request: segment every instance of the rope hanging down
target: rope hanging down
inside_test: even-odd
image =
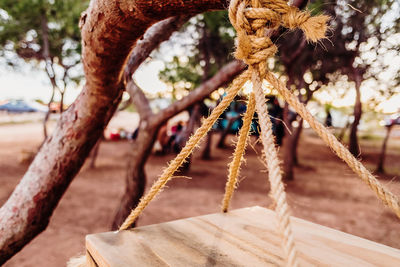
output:
[[[323,125],[318,122],[298,100],[267,68],[266,60],[275,54],[277,49],[268,36],[273,30],[281,26],[291,29],[298,28],[302,30],[309,41],[315,42],[324,37],[327,27],[328,16],[323,15],[311,17],[309,12],[303,12],[294,7],[290,6],[283,0],[232,0],[229,9],[229,16],[232,24],[237,31],[238,43],[235,56],[249,65],[249,69],[234,80],[225,97],[190,139],[182,150],[153,185],[137,206],[126,219],[119,230],[126,230],[130,228],[140,214],[154,197],[158,194],[172,177],[174,173],[191,153],[235,97],[246,81],[251,79],[253,87],[243,125],[234,154],[233,160],[229,166],[229,177],[223,202],[223,211],[226,212],[235,187],[249,132],[252,118],[256,107],[258,112],[261,130],[261,138],[264,148],[264,154],[267,164],[271,189],[271,195],[275,202],[278,221],[278,228],[283,238],[283,246],[288,266],[298,266],[289,217],[289,211],[282,181],[278,158],[264,96],[261,86],[263,79],[267,80],[297,112],[301,117],[305,119],[332,150],[342,159],[374,190],[378,197],[400,217],[400,208],[399,201],[396,196],[382,186],[379,182]]]

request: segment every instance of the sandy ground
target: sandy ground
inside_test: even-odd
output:
[[[288,198],[293,214],[298,217],[391,246],[400,248],[400,225],[398,219],[376,199],[372,191],[355,176],[348,167],[333,155],[314,134],[307,130],[301,140],[299,149],[300,167],[296,168],[296,180],[287,184]],[[102,143],[96,169],[90,170],[86,164],[74,180],[55,211],[47,229],[10,260],[4,266],[64,266],[68,259],[84,251],[85,234],[108,231],[115,211],[124,188],[124,183],[128,151],[133,147],[126,141]],[[220,207],[227,171],[226,167],[233,149],[212,149],[213,161],[204,161],[198,158],[200,153],[195,154],[191,170],[188,175],[193,179],[174,179],[157,199],[150,204],[140,219],[139,225],[146,225],[186,217],[218,212]],[[40,143],[42,130],[39,123],[27,123],[0,126],[0,204],[4,203],[29,165],[20,163],[26,152],[33,151]],[[247,153],[246,164],[242,169],[240,185],[232,203],[233,209],[256,205],[271,207],[271,201],[268,196],[269,188],[263,166],[259,160],[260,146],[256,145],[254,149],[250,148]],[[382,182],[396,194],[400,195],[400,139],[390,140],[386,167],[389,174],[381,178]],[[362,141],[363,161],[369,169],[373,169],[379,153],[379,141]],[[146,167],[148,175],[148,186],[158,176],[172,155],[160,157],[152,155]],[[119,127],[128,120],[135,121],[134,118],[125,115],[112,123],[112,127]]]

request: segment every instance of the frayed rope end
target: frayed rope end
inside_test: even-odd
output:
[[[316,42],[321,39],[325,38],[328,27],[327,23],[330,19],[330,16],[324,15],[320,15],[312,17],[311,17],[306,21],[300,25],[299,26],[304,33],[308,41],[315,42]]]

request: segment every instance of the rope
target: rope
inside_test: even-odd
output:
[[[243,125],[239,132],[239,138],[233,155],[233,159],[229,166],[229,173],[227,182],[225,188],[225,192],[222,204],[222,211],[227,213],[229,206],[230,202],[234,191],[236,187],[237,181],[238,176],[241,164],[243,160],[244,153],[246,146],[255,110],[255,101],[253,93],[250,97],[247,107],[247,110],[244,116],[243,121]]]
[[[253,75],[252,81],[254,90],[255,90],[257,111],[259,115],[260,128],[262,133],[261,138],[264,149],[264,154],[268,169],[268,178],[271,186],[270,193],[276,205],[275,209],[278,220],[278,228],[283,240],[282,245],[286,256],[287,266],[299,266],[296,257],[296,251],[290,221],[290,214],[288,206],[280,168],[278,154],[275,146],[274,137],[272,131],[272,124],[268,116],[268,110],[265,104],[265,98],[261,88],[261,81],[257,75]]]
[[[272,125],[268,117],[268,111],[262,89],[262,85],[261,81],[268,71],[266,63],[267,59],[275,54],[277,49],[267,34],[267,29],[273,30],[282,25],[292,29],[298,27],[302,29],[309,40],[314,41],[324,37],[327,26],[326,27],[327,16],[322,16],[311,18],[309,12],[301,12],[297,8],[288,6],[287,2],[282,0],[273,1],[247,0],[232,0],[229,9],[229,17],[238,34],[238,46],[235,54],[236,58],[241,59],[250,66],[250,70],[252,74],[253,91],[255,91],[256,99],[256,105],[259,116],[262,136],[261,137],[264,148],[264,152],[269,174],[268,176],[271,184],[271,194],[276,204],[276,212],[278,220],[278,227],[283,239],[283,247],[286,258],[286,262],[288,266],[297,266],[296,251],[290,223],[289,211],[284,190],[277,152],[275,146],[272,131]]]
[[[120,231],[130,228],[140,214],[154,197],[160,192],[176,171],[211,128],[218,118],[227,107],[247,80],[252,79],[254,93],[251,94],[247,111],[244,118],[244,125],[240,131],[239,140],[229,170],[229,178],[226,185],[226,191],[223,202],[223,211],[227,212],[234,189],[245,149],[252,118],[255,107],[258,111],[261,129],[261,137],[271,185],[271,194],[276,204],[276,212],[278,220],[278,228],[282,236],[287,266],[297,266],[296,252],[293,235],[291,231],[289,210],[284,189],[278,157],[272,133],[272,127],[261,86],[264,78],[271,83],[291,106],[299,113],[338,156],[342,159],[372,188],[376,195],[400,217],[400,206],[398,198],[382,186],[379,182],[323,125],[318,122],[286,87],[267,68],[266,60],[275,54],[277,49],[268,36],[272,30],[282,26],[292,29],[299,28],[303,31],[308,41],[316,42],[324,37],[327,27],[328,16],[323,15],[311,17],[309,12],[302,12],[295,7],[289,6],[285,0],[268,1],[264,0],[232,0],[229,9],[229,16],[232,24],[236,29],[238,37],[238,43],[235,56],[249,65],[249,69],[233,81],[227,95],[213,111],[203,124],[189,140],[184,148],[169,165],[121,226]]]
[[[158,179],[152,186],[148,193],[141,199],[138,205],[130,214],[119,229],[120,231],[129,229],[149,203],[163,188],[172,177],[174,173],[181,165],[211,128],[226,108],[227,108],[244,84],[250,77],[250,71],[245,71],[233,81],[231,86],[228,90],[226,95],[216,108],[212,111],[211,115],[207,118],[193,136],[191,136],[185,146],[173,161],[171,161],[169,165]]]
[[[297,97],[292,94],[281,81],[280,81],[271,73],[267,73],[266,79],[283,97],[296,111],[302,118],[306,120],[309,124],[321,138],[338,156],[340,158],[347,163],[347,164],[375,193],[378,198],[386,205],[400,218],[400,202],[398,198],[381,184],[364,166],[361,162],[354,157],[336,138],[333,134],[332,134],[320,123],[315,119],[302,103],[298,101]]]

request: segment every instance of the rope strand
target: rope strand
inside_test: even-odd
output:
[[[253,73],[252,82],[256,100],[256,106],[258,114],[261,131],[261,138],[264,149],[264,154],[268,169],[268,177],[271,188],[270,193],[276,204],[275,210],[278,221],[278,228],[283,240],[282,245],[286,256],[287,266],[298,266],[296,250],[290,220],[290,213],[286,198],[286,195],[283,183],[278,154],[275,145],[271,122],[268,115],[268,109],[265,103],[265,97],[261,87],[261,82],[259,77],[254,71]]]
[[[255,110],[255,102],[254,95],[251,93],[247,107],[247,110],[244,116],[243,120],[243,124],[239,132],[239,138],[235,148],[233,159],[229,166],[229,173],[227,182],[225,188],[225,192],[222,204],[222,211],[227,213],[229,206],[234,191],[236,188],[237,180],[241,164],[243,158],[247,143],[247,139],[248,139]]]
[[[398,198],[381,184],[364,166],[361,162],[354,157],[336,138],[336,137],[327,130],[322,124],[318,122],[302,103],[298,101],[297,97],[292,94],[281,81],[276,78],[270,71],[265,78],[283,97],[296,111],[301,117],[309,123],[309,124],[327,145],[334,151],[337,156],[347,163],[348,166],[371,188],[379,199],[386,205],[400,218],[400,202]]]
[[[119,229],[120,231],[129,229],[149,203],[163,188],[172,177],[175,172],[181,165],[211,128],[226,108],[227,108],[244,84],[250,77],[250,72],[246,71],[234,80],[226,95],[216,108],[212,111],[211,115],[207,118],[193,136],[191,136],[184,147],[174,160],[171,161],[169,165],[158,179],[152,186],[147,194],[143,197],[141,199],[138,205],[130,214]]]

